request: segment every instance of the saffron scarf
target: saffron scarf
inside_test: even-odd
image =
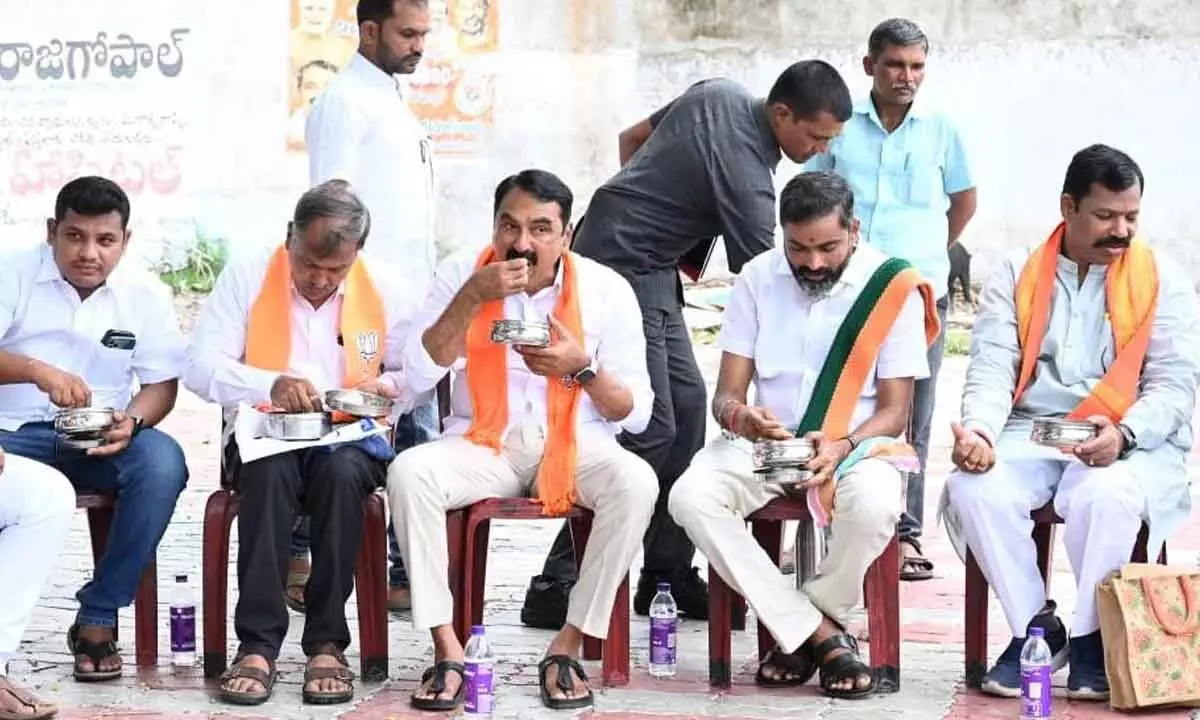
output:
[[[504,300],[486,301],[471,322],[466,335],[466,375],[473,416],[465,437],[475,444],[501,451],[503,435],[509,420],[507,346],[490,341],[493,322],[504,318]],[[537,499],[543,504],[543,515],[562,516],[570,510],[575,500],[575,473],[577,456],[576,421],[582,390],[577,384],[569,387],[557,378],[547,378],[547,438],[537,478]],[[553,311],[553,315],[582,343],[584,338],[579,301],[575,262],[568,250],[561,256],[563,280]],[[489,246],[480,255],[475,265],[477,269],[496,260],[494,249]]]

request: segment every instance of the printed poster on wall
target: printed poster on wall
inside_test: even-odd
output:
[[[483,151],[492,127],[493,83],[492,64],[498,45],[498,0],[430,0],[431,28],[421,64],[409,80],[405,95],[415,114],[426,124],[438,158],[475,157]],[[292,0],[290,37],[289,96],[287,147],[292,152],[304,152],[304,125],[309,108],[329,80],[341,69],[357,49],[356,0]]]

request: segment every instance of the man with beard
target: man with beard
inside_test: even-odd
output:
[[[879,24],[870,35],[863,68],[874,79],[870,95],[858,101],[842,135],[830,145],[828,152],[813,158],[805,169],[832,169],[847,179],[854,191],[863,239],[889,255],[909,260],[934,286],[940,320],[944,326],[947,309],[950,266],[948,247],[956,242],[976,210],[976,194],[963,143],[951,120],[915,100],[925,72],[928,38],[913,21],[894,17]],[[924,476],[935,397],[936,381],[943,353],[944,338],[940,336],[928,352],[929,377],[916,382],[911,421],[907,434],[917,451],[921,469],[910,476],[907,487],[907,511],[900,521],[902,580],[925,580],[933,577],[933,565],[922,553],[920,541],[924,515]]]
[[[428,0],[359,0],[357,10],[360,38],[358,51],[343,71],[326,87],[314,105],[307,121],[306,138],[310,163],[310,183],[314,186],[333,178],[348,181],[370,211],[372,247],[367,253],[391,265],[386,274],[395,282],[406,284],[421,296],[432,278],[436,257],[434,234],[435,182],[431,146],[426,131],[404,100],[405,89],[397,76],[413,74],[421,60],[430,24]],[[418,401],[411,413],[400,418],[395,429],[397,451],[431,440],[438,432],[437,408],[432,391]],[[293,562],[287,589],[289,607],[303,613],[303,589],[308,577],[308,520],[302,519],[294,539]],[[397,547],[389,543],[391,563],[389,609],[406,610],[410,604],[404,568]]]
[[[819,667],[821,688],[832,697],[862,698],[875,689],[871,670],[858,659],[856,644],[844,628],[849,614],[860,601],[865,573],[893,537],[902,506],[902,470],[916,461],[912,450],[895,439],[904,432],[914,380],[928,374],[924,349],[939,331],[931,288],[904,260],[890,258],[859,241],[851,191],[845,181],[829,171],[795,176],[781,193],[779,204],[785,244],[748,262],[735,283],[718,342],[723,354],[711,412],[725,432],[699,452],[669,495],[669,511],[725,581],[748,602],[779,645],[762,661],[755,680],[762,685],[803,685]],[[803,493],[818,527],[832,523],[829,551],[816,576],[797,592],[746,528],[745,518],[784,493]],[[807,467],[813,474],[805,487],[781,486],[753,472],[752,442],[804,437],[813,443],[815,454]],[[747,404],[750,384],[755,386],[755,405]]]
[[[573,249],[616,270],[631,282],[641,307],[648,366],[655,393],[653,416],[645,432],[624,434],[621,443],[655,467],[661,488],[654,518],[644,540],[644,564],[632,605],[638,614],[646,615],[659,582],[669,582],[682,615],[706,620],[708,612],[707,587],[691,564],[696,549],[666,511],[666,498],[673,483],[705,442],[705,391],[682,312],[681,265],[695,265],[697,275],[717,235],[723,235],[730,269],[737,273],[748,260],[775,246],[775,168],[783,155],[800,164],[821,150],[838,134],[851,109],[850,93],[838,72],[825,62],[813,60],[795,63],[780,75],[766,98],[756,98],[736,83],[721,78],[703,81],[621,135],[622,170],[596,191],[574,239]],[[523,624],[555,628],[565,613],[564,599],[575,573],[568,527],[563,526],[541,576],[533,578],[522,613]]]
[[[1182,268],[1136,235],[1144,183],[1141,169],[1126,153],[1100,144],[1077,152],[1068,167],[1060,201],[1063,220],[1042,245],[1021,250],[1000,266],[982,293],[962,402],[962,424],[953,426],[955,441],[952,459],[958,470],[948,478],[942,498],[942,514],[959,556],[969,548],[1003,607],[1014,638],[984,679],[983,691],[1017,698],[1020,690],[1020,652],[1029,627],[1042,627],[1058,668],[1069,661],[1068,697],[1105,700],[1109,690],[1096,606],[1096,585],[1129,560],[1142,524],[1149,523],[1149,557],[1157,556],[1166,538],[1186,519],[1191,507],[1185,461],[1190,446],[1200,352],[1200,323],[1195,292]],[[1065,522],[1064,541],[1079,586],[1070,634],[1057,616],[1038,568],[1030,512],[1050,503]],[[1030,443],[1033,418],[1065,418],[1094,424],[1096,436],[1064,451]]]
[[[538,666],[542,703],[554,710],[590,706],[594,700],[579,658],[583,634],[603,638],[607,633],[617,588],[626,577],[654,508],[658,485],[649,465],[616,442],[618,431],[642,431],[651,415],[652,393],[636,299],[627,282],[609,268],[570,252],[572,192],[559,178],[542,170],[527,170],[502,180],[495,192],[493,241],[482,251],[462,251],[441,262],[433,287],[414,323],[420,330],[406,346],[404,366],[411,389],[424,392],[450,372],[454,383],[445,437],[401,454],[388,470],[388,489],[397,537],[411,574],[414,626],[433,635],[434,660],[411,699],[419,710],[452,711],[464,701],[463,647],[452,626],[454,601],[447,580],[446,512],[487,498],[535,495],[548,516],[563,516],[575,503],[594,511],[593,528],[566,617]],[[549,322],[553,339],[546,347],[510,346],[490,340],[493,323],[506,318]]]

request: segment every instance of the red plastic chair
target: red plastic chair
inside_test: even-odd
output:
[[[964,614],[965,632],[965,664],[966,682],[969,687],[979,689],[987,669],[987,659],[989,586],[972,552],[968,547],[966,559],[965,600]],[[1055,513],[1051,503],[1032,513],[1034,524],[1032,535],[1037,547],[1037,560],[1040,572],[1049,590],[1052,558],[1056,525],[1063,523],[1063,519]],[[1147,561],[1148,528],[1144,524],[1139,533],[1130,561],[1143,563]],[[1159,564],[1167,564],[1167,554],[1165,543],[1158,559]]]
[[[900,685],[899,550],[898,538],[894,536],[882,553],[869,568],[864,581],[864,592],[868,614],[869,647],[870,661],[878,693],[898,692]],[[731,686],[732,666],[731,634],[735,605],[742,606],[745,600],[737,595],[710,565],[709,570],[709,648],[710,686],[726,688]],[[777,498],[747,518],[754,536],[775,564],[779,565],[783,522],[810,518],[805,501],[786,498]],[[759,624],[758,633],[759,657],[764,657],[776,644],[764,625]]]
[[[158,653],[158,637],[157,626],[158,612],[156,563],[152,560],[144,570],[135,598],[135,654],[137,667],[153,667],[157,665]],[[98,564],[105,551],[116,505],[116,498],[112,494],[81,491],[77,493],[76,508],[87,510],[89,528],[94,562]],[[114,641],[117,633],[118,628],[114,628]]]
[[[448,525],[461,521],[464,527],[461,544],[456,550],[451,533],[451,565],[452,589],[455,593],[455,629],[461,641],[466,642],[471,625],[482,622],[490,523],[494,520],[545,520],[541,505],[532,499],[520,498],[496,498],[482,501],[448,515]],[[630,640],[628,572],[617,592],[606,640],[585,637],[583,655],[586,660],[602,659],[602,681],[605,686],[618,687],[628,685],[630,673],[629,650]],[[566,515],[573,532],[576,564],[581,562],[591,528],[592,511],[576,506]]]

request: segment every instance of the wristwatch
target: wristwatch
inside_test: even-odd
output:
[[[593,360],[585,367],[567,378],[567,382],[568,386],[577,384],[581,386],[586,386],[592,382],[596,376],[597,370],[595,361]]]
[[[1122,437],[1122,447],[1116,459],[1123,460],[1129,457],[1138,447],[1136,436],[1130,428],[1122,422],[1116,426]]]

